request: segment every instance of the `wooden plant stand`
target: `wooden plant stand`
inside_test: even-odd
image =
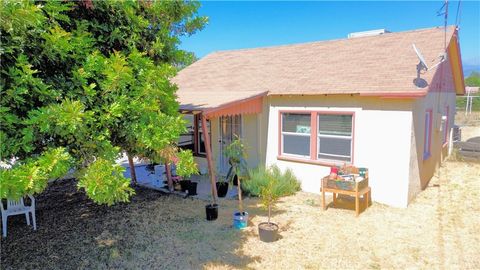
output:
[[[335,206],[337,194],[342,194],[351,196],[355,197],[355,206],[356,216],[358,217],[360,210],[360,198],[362,195],[367,209],[368,208],[371,194],[371,189],[368,185],[368,177],[363,180],[359,182],[351,182],[332,180],[327,176],[322,179],[321,191],[322,193],[322,206],[323,210],[326,210],[325,197],[325,192],[333,192],[333,205]]]

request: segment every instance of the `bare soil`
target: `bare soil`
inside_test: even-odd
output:
[[[446,162],[428,186],[406,209],[398,209],[375,203],[356,218],[353,209],[353,201],[349,198],[342,198],[337,208],[321,209],[320,196],[301,192],[293,196],[283,198],[274,210],[272,221],[278,224],[281,239],[273,243],[262,243],[258,237],[258,224],[267,220],[265,209],[259,207],[257,199],[246,198],[244,209],[250,213],[249,227],[241,231],[232,228],[232,216],[237,207],[237,201],[223,200],[219,202],[219,218],[215,221],[205,221],[205,201],[166,195],[155,191],[138,188],[137,193],[129,204],[120,204],[110,207],[96,205],[86,198],[84,193],[76,190],[75,181],[64,180],[52,183],[45,192],[37,197],[37,232],[26,226],[24,216],[9,218],[8,237],[1,240],[1,269],[256,269],[474,269],[480,266],[480,164],[461,162]]]

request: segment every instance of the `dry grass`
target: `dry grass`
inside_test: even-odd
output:
[[[480,112],[472,112],[471,114],[465,115],[466,114],[462,111],[457,111],[456,115],[455,116],[455,123],[462,126],[480,126]]]
[[[468,139],[476,137],[480,137],[480,112],[472,112],[472,113],[468,115],[466,115],[462,112],[460,111],[456,113],[455,118],[455,123],[461,126],[462,136],[462,141],[467,141]]]
[[[480,236],[478,232],[480,220],[480,165],[448,161],[430,183],[429,187],[416,198],[407,209],[397,209],[375,203],[357,218],[351,210],[330,208],[323,212],[320,207],[320,196],[304,193],[285,198],[278,204],[273,220],[279,223],[281,230],[281,239],[274,243],[262,243],[258,238],[256,225],[266,219],[265,211],[257,206],[257,199],[246,199],[246,207],[252,217],[248,228],[242,231],[231,229],[231,215],[236,206],[236,201],[222,201],[218,221],[210,222],[205,221],[204,202],[195,200],[163,195],[152,191],[140,190],[132,203],[109,208],[92,205],[67,182],[58,183],[66,188],[49,189],[49,195],[39,198],[38,232],[28,231],[22,219],[13,220],[9,224],[9,237],[1,242],[2,268],[42,268],[46,269],[73,268],[95,269],[102,268],[226,269],[235,268],[276,269],[348,269],[374,268],[467,269],[478,268],[480,264]],[[353,207],[352,202],[345,200],[342,206]]]

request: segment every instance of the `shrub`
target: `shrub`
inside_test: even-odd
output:
[[[265,167],[261,166],[249,171],[249,176],[247,180],[242,183],[242,189],[247,193],[252,196],[260,196],[262,187],[268,185],[269,180],[268,176],[272,176],[275,180],[276,184],[276,193],[280,193],[280,196],[286,196],[291,195],[300,190],[300,184],[298,180],[290,169],[287,169],[283,174],[276,164],[267,169]]]
[[[180,150],[177,155],[178,160],[177,165],[177,174],[180,176],[185,177],[189,177],[193,174],[198,174],[198,169],[193,157],[191,150]]]

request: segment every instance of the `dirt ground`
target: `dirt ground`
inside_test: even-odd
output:
[[[466,141],[471,138],[478,137],[480,137],[480,112],[474,112],[470,113],[472,114],[466,115],[462,112],[457,112],[455,119],[455,123],[461,127],[462,137],[462,141]]]
[[[83,193],[76,190],[74,181],[64,180],[52,183],[47,191],[37,197],[37,231],[32,231],[21,216],[9,218],[7,238],[1,240],[1,269],[8,269],[228,269],[232,268],[253,269],[359,269],[363,268],[384,269],[412,268],[429,269],[469,269],[478,268],[480,264],[480,199],[480,165],[462,162],[447,162],[432,180],[427,188],[405,210],[374,203],[356,219],[353,210],[353,201],[344,199],[338,207],[322,211],[320,207],[320,196],[301,192],[294,196],[283,198],[274,212],[273,220],[279,224],[281,239],[274,243],[263,243],[258,238],[257,224],[266,220],[266,211],[258,207],[256,199],[247,199],[244,204],[251,217],[248,228],[241,231],[234,230],[231,225],[233,211],[238,207],[236,201],[226,200],[220,202],[219,219],[213,222],[205,221],[205,201],[168,195],[145,189],[137,189],[137,194],[130,203],[110,207],[98,206],[90,202]]]

